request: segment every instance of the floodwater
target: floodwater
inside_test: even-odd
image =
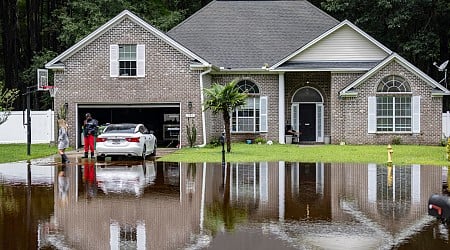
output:
[[[87,159],[74,159],[66,167],[49,158],[36,161],[0,164],[0,249],[226,249],[450,249],[449,228],[427,214],[428,199],[431,194],[447,192],[449,175],[446,167],[413,165],[409,166],[391,166],[367,164],[294,163],[288,162],[220,163],[178,163],[147,161],[115,161],[97,162]]]

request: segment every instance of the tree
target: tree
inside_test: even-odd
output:
[[[1,81],[0,83],[0,125],[4,123],[7,119],[10,113],[13,108],[12,106],[14,101],[15,101],[19,94],[19,90],[15,89],[8,89],[4,88],[3,84]]]
[[[225,127],[225,131],[227,148],[227,152],[231,152],[231,144],[230,121],[230,115],[233,110],[238,107],[245,104],[247,96],[247,93],[241,93],[236,86],[238,80],[234,80],[224,85],[218,84],[216,83],[211,86],[211,88],[204,89],[204,93],[206,97],[206,100],[204,106],[205,111],[209,109],[215,114],[222,113]]]

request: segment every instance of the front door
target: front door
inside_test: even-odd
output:
[[[301,133],[300,140],[303,141],[316,141],[316,104],[300,104],[299,107],[299,130],[302,134]]]

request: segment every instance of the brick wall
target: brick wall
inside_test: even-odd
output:
[[[158,37],[126,18],[125,20],[110,29],[63,62],[66,70],[55,72],[55,84],[59,89],[55,99],[55,105],[56,109],[65,103],[69,105],[67,120],[71,127],[78,126],[76,116],[76,104],[137,104],[160,103],[175,103],[180,104],[181,112],[180,118],[181,128],[185,127],[187,120],[184,114],[190,112],[196,115],[194,121],[198,131],[197,143],[203,142],[202,133],[200,95],[199,83],[200,71],[193,71],[189,69],[192,60]],[[109,77],[109,52],[110,44],[145,44],[146,60],[145,77],[141,78],[131,77],[126,78],[120,77]],[[71,145],[75,146],[75,129],[70,129],[69,134]],[[187,145],[186,131],[182,129],[181,140],[183,145]],[[187,105],[188,100],[193,102],[193,110],[189,111]]]
[[[232,133],[232,141],[244,141],[247,139],[255,139],[259,137],[263,138],[266,140],[270,140],[278,142],[279,125],[278,124],[278,74],[224,74],[222,75],[212,75],[212,83],[225,84],[235,79],[241,80],[246,79],[253,81],[258,87],[260,91],[260,96],[268,96],[268,132],[254,133]],[[211,132],[213,137],[220,136],[223,129],[223,119],[221,114],[218,114],[211,122],[214,126]]]
[[[431,97],[432,87],[413,74],[396,62],[392,62],[357,87],[356,90],[358,93],[357,97],[347,98],[339,97],[338,92],[358,78],[361,74],[349,74],[333,73],[331,79],[333,88],[331,92],[332,100],[331,126],[332,130],[332,143],[336,143],[345,142],[351,144],[390,144],[396,137],[400,138],[402,144],[417,144],[436,145],[440,143],[442,128],[442,97]],[[398,75],[403,77],[409,83],[413,96],[421,96],[421,101],[420,105],[421,111],[420,122],[421,130],[419,134],[405,133],[384,133],[368,134],[368,96],[376,96],[376,88],[380,80],[384,77],[389,75]]]

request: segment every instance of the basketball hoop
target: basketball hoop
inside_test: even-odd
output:
[[[48,91],[51,97],[54,98],[58,89],[58,88],[55,87],[50,85],[46,85],[48,86],[42,86],[42,87],[44,91]]]

